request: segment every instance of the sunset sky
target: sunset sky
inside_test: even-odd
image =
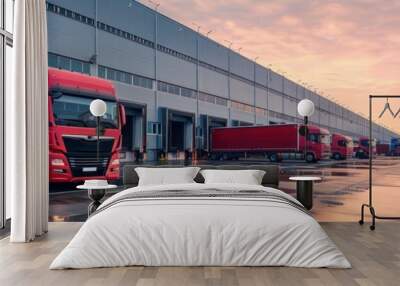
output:
[[[400,94],[400,1],[396,0],[344,0],[340,1],[318,0],[159,0],[160,12],[194,29],[193,22],[200,24],[202,34],[212,30],[210,37],[220,43],[226,44],[225,39],[234,42],[233,49],[242,48],[240,53],[249,58],[259,57],[257,62],[265,66],[272,64],[272,69],[286,73],[291,80],[306,82],[320,91],[357,112],[361,112],[367,116],[368,112],[368,94]],[[400,118],[394,119],[387,117],[379,121],[394,130],[400,132]],[[395,113],[400,107],[400,99],[391,103]],[[145,5],[152,6],[147,0],[141,0]],[[383,108],[383,102],[377,105],[377,109]]]

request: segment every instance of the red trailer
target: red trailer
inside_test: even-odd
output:
[[[87,179],[100,179],[115,180],[120,178],[119,161],[119,154],[121,147],[121,129],[125,122],[125,114],[123,106],[118,103],[113,84],[108,81],[78,73],[49,68],[48,75],[48,85],[49,95],[48,99],[49,135],[49,179],[51,183],[81,182]],[[98,98],[104,100],[107,106],[107,112],[101,119],[100,130],[99,161],[97,157],[96,119],[91,115],[89,108],[91,101]]]
[[[386,156],[390,155],[390,144],[386,143],[379,143],[377,144],[376,145],[376,151],[377,155],[386,155]]]
[[[361,136],[363,137],[360,137],[356,144],[354,146],[354,153],[356,158],[364,159],[369,158],[369,138],[365,136]],[[376,141],[374,138],[372,141],[372,151],[373,155],[376,155]]]
[[[211,132],[211,157],[214,159],[223,159],[236,158],[246,153],[260,153],[264,154],[272,161],[278,161],[282,159],[284,154],[293,154],[295,158],[304,158],[305,148],[307,149],[306,162],[315,162],[322,159],[328,159],[330,156],[330,135],[328,130],[314,126],[308,126],[308,141],[305,140],[304,131],[304,126],[296,124],[285,124],[283,125],[255,126],[214,128]]]
[[[353,141],[351,137],[336,133],[333,133],[331,139],[331,148],[332,158],[336,160],[342,160],[347,159],[352,157],[353,153]]]

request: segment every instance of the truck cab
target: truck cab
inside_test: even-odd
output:
[[[87,179],[99,179],[116,180],[120,178],[119,159],[119,154],[121,147],[121,128],[124,124],[125,119],[123,106],[118,103],[113,83],[102,79],[73,72],[49,68],[48,75],[48,88],[49,148],[49,179],[51,183],[70,183],[81,182]],[[99,159],[97,154],[96,118],[90,113],[89,106],[93,99],[101,99],[107,104],[107,111],[100,121]]]
[[[354,147],[354,153],[356,158],[365,159],[369,158],[369,146],[370,141],[368,137],[364,136],[359,138],[358,142]],[[376,155],[376,141],[374,138],[371,143],[372,145],[372,156]]]
[[[353,142],[352,138],[338,133],[334,133],[333,135],[332,133],[331,148],[332,158],[336,160],[344,160],[352,157],[353,153]]]
[[[389,154],[392,156],[400,156],[400,138],[391,138],[390,146],[390,150]]]
[[[312,125],[308,125],[307,128],[308,128],[307,145],[305,143],[304,136],[300,136],[300,152],[307,152],[305,160],[308,162],[316,162],[322,160],[329,159],[331,155],[331,136],[328,130],[317,126]],[[302,127],[300,125],[300,130]]]

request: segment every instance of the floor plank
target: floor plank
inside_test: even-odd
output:
[[[7,238],[0,240],[0,285],[6,286],[28,285],[32,286],[41,285],[61,286],[84,285],[125,285],[148,286],[179,286],[183,285],[204,286],[226,285],[231,286],[299,285],[310,286],[325,285],[384,286],[399,285],[398,273],[400,273],[400,222],[379,222],[376,231],[371,232],[366,225],[361,227],[356,223],[320,223],[331,238],[345,254],[354,267],[348,270],[336,269],[314,269],[278,267],[128,267],[76,270],[64,270],[52,271],[48,270],[50,263],[80,228],[81,223],[50,223],[49,233],[29,244],[10,244]]]

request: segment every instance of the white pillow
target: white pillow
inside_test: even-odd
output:
[[[160,185],[171,184],[175,184],[194,183],[194,179],[201,168],[195,167],[191,167],[169,168],[156,168],[138,167],[134,169],[138,175],[139,179],[138,186]]]
[[[264,176],[266,172],[261,170],[217,170],[211,169],[209,170],[203,170],[200,172],[204,178],[206,183],[229,183],[240,184],[257,185],[261,185]]]

